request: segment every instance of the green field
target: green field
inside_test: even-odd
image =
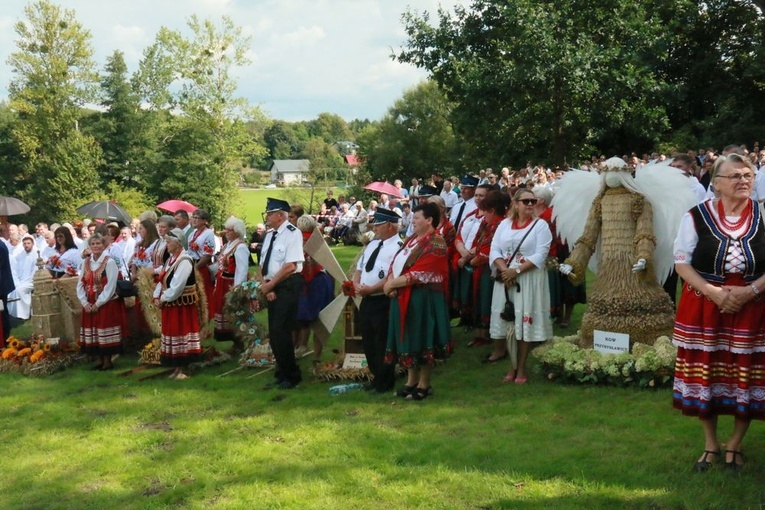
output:
[[[43,379],[0,373],[0,456],[4,470],[0,480],[0,507],[11,509],[157,509],[172,508],[219,509],[266,508],[309,509],[409,508],[658,509],[759,508],[765,504],[765,451],[761,423],[754,423],[744,445],[747,464],[739,474],[718,466],[704,475],[691,472],[704,443],[698,422],[671,410],[671,391],[589,386],[567,386],[547,381],[542,374],[533,373],[527,385],[501,383],[507,364],[486,365],[479,362],[489,348],[467,349],[469,335],[456,325],[452,330],[458,348],[450,360],[433,371],[434,396],[420,403],[356,391],[331,397],[330,383],[318,381],[310,375],[310,356],[301,361],[305,381],[294,391],[263,390],[272,374],[249,369],[218,377],[236,367],[235,360],[206,370],[184,381],[116,376],[114,372],[92,372],[85,364]],[[332,247],[340,263],[347,268],[359,248]],[[126,353],[115,362],[119,370],[136,366],[136,357]],[[329,347],[340,347],[343,331],[337,326]],[[722,418],[722,437],[732,429],[731,419]],[[583,308],[579,306],[571,324],[578,324]]]

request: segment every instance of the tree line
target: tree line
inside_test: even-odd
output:
[[[314,182],[341,179],[346,166],[341,156],[357,147],[363,163],[359,180],[425,177],[432,173],[459,174],[489,166],[522,165],[530,160],[551,165],[573,165],[592,156],[680,150],[758,141],[765,125],[765,27],[761,2],[746,0],[693,1],[689,0],[473,0],[471,4],[435,13],[408,11],[401,16],[407,39],[390,55],[395,61],[427,70],[430,78],[404,93],[379,120],[346,120],[330,112],[300,123],[274,119],[236,95],[235,68],[248,65],[249,40],[228,16],[217,22],[192,16],[187,22],[189,37],[164,26],[143,54],[136,71],[130,74],[121,51],[112,52],[101,72],[97,71],[89,32],[76,20],[76,13],[45,0],[36,0],[25,8],[26,19],[15,24],[17,47],[8,60],[12,73],[7,104],[0,104],[0,193],[21,197],[33,207],[33,219],[70,219],[75,207],[91,199],[112,198],[140,210],[168,198],[183,198],[209,210],[218,221],[231,211],[237,185],[250,169],[265,170],[272,159],[310,159]]]

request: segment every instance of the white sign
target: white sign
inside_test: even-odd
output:
[[[599,352],[609,354],[617,354],[623,352],[629,352],[629,334],[594,330],[594,349]]]
[[[347,369],[351,368],[354,369],[359,369],[367,367],[367,362],[366,358],[364,354],[350,353],[345,355],[345,356],[342,368]]]

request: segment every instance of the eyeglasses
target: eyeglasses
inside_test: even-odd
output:
[[[738,181],[752,182],[756,176],[752,173],[741,174],[739,173],[729,175],[718,175],[715,177],[725,178],[733,182],[740,182]]]
[[[522,204],[527,206],[529,205],[533,205],[537,203],[538,199],[534,198],[528,198],[524,199],[521,199],[519,200]]]

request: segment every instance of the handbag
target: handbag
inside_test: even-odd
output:
[[[506,299],[506,302],[502,311],[500,314],[501,319],[508,322],[515,322],[515,311],[514,302],[510,300],[507,286],[504,286],[504,291]],[[513,260],[526,238],[529,234],[538,220],[538,218],[525,234],[509,259],[511,261]],[[520,286],[516,281],[516,292],[520,292]],[[498,274],[498,281],[502,281],[500,276]]]
[[[134,297],[138,295],[137,289],[136,289],[131,277],[129,268],[125,264],[128,279],[118,279],[116,286],[116,292],[117,296],[121,298],[125,298]]]

